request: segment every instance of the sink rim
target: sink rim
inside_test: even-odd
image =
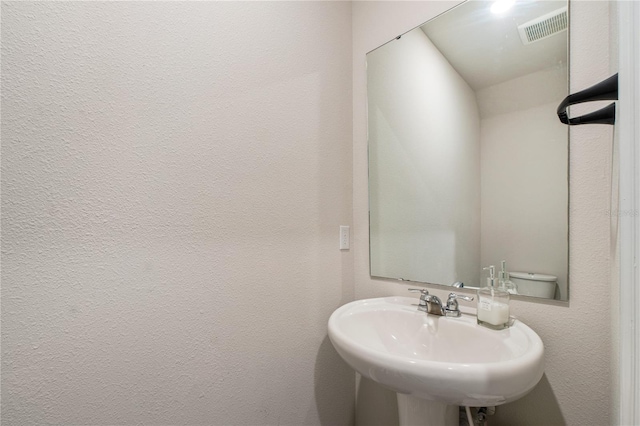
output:
[[[509,328],[502,330],[491,330],[476,324],[476,315],[463,314],[460,318],[434,317],[433,321],[458,321],[476,327],[480,332],[505,338],[514,331],[520,332],[526,337],[528,345],[523,353],[504,361],[471,363],[412,358],[375,349],[351,339],[340,327],[339,321],[350,311],[362,307],[369,307],[373,310],[392,310],[405,311],[409,314],[427,315],[411,305],[417,303],[417,299],[408,297],[393,296],[358,300],[346,304],[335,310],[328,322],[329,336],[334,346],[346,362],[359,373],[398,392],[412,394],[428,399],[437,400],[459,405],[473,405],[469,402],[482,402],[488,405],[498,405],[515,400],[527,393],[538,383],[544,371],[544,346],[539,336],[527,325],[516,319]],[[444,380],[460,393],[472,374],[480,375],[485,387],[499,382],[503,384],[512,379],[526,389],[518,391],[511,385],[499,386],[504,389],[501,396],[484,392],[481,385],[476,396],[472,396],[434,395],[433,385],[424,384],[429,381],[439,382]],[[422,390],[405,387],[402,381],[408,378],[414,381]],[[425,393],[427,388],[432,388],[431,393]],[[364,313],[370,309],[363,309]],[[416,309],[411,311],[406,308]]]
[[[544,351],[543,343],[537,334],[529,327],[521,321],[514,319],[510,327],[502,330],[493,330],[477,325],[475,315],[464,313],[459,318],[430,315],[436,321],[451,321],[462,322],[471,326],[476,326],[480,332],[486,333],[488,335],[492,334],[501,335],[508,334],[514,329],[521,331],[528,337],[532,344],[531,350],[517,357],[507,360],[484,363],[471,363],[449,362],[413,358],[401,359],[410,365],[421,364],[444,364],[448,367],[473,366],[480,364],[492,365],[493,364],[502,364],[516,362],[530,358],[535,359]],[[346,304],[337,309],[331,316],[329,320],[329,327],[333,332],[333,337],[342,340],[351,345],[351,341],[339,327],[337,323],[341,314],[345,311],[350,310],[357,306],[362,306],[369,305],[373,306],[381,304],[388,301],[399,301],[403,302],[407,300],[411,301],[411,304],[401,303],[394,303],[395,306],[403,306],[407,308],[414,307],[417,315],[429,315],[419,311],[413,305],[417,299],[407,297],[395,296],[390,297],[374,298],[357,300]],[[379,351],[367,346],[359,345],[358,349],[372,354],[395,359],[400,358],[400,356],[391,354],[387,352]]]

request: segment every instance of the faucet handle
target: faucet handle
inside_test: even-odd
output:
[[[458,281],[454,283],[453,282],[452,287],[458,288],[462,288],[464,287],[464,283],[460,281]]]
[[[421,294],[420,298],[421,302],[426,302],[427,296],[429,296],[429,291],[426,289],[409,288],[408,291],[413,292],[417,292],[421,293]],[[424,303],[422,303],[420,304],[422,305]]]
[[[473,300],[473,296],[465,296],[461,294],[451,293],[449,293],[449,300],[453,300],[460,299],[468,302],[472,302]]]
[[[473,301],[474,297],[461,295],[454,293],[450,293],[447,300],[446,309],[446,315],[453,317],[459,317],[461,314],[459,308],[458,299],[469,301]]]
[[[456,302],[457,304],[457,299],[460,299],[465,301],[469,301],[469,302],[474,300],[474,297],[461,295],[454,293],[450,293],[448,297],[447,303]]]

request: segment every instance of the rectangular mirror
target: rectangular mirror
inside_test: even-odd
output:
[[[367,54],[370,239],[370,276],[446,285],[461,281],[468,287],[484,285],[483,267],[505,261],[519,295],[568,301],[568,127],[559,122],[555,109],[568,93],[568,3],[564,1],[469,1],[461,4]],[[512,8],[495,14],[491,9],[503,3],[512,3]]]

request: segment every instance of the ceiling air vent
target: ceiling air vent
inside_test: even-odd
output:
[[[551,36],[567,29],[568,18],[566,6],[564,7],[518,26],[519,32],[522,42],[526,45]]]

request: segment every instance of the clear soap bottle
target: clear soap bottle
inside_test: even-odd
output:
[[[506,291],[510,294],[517,294],[517,287],[510,279],[509,274],[506,270],[506,261],[502,259],[501,264],[501,270],[499,274],[499,288]]]
[[[496,330],[500,330],[509,326],[509,294],[505,289],[500,289],[497,285],[495,274],[495,267],[492,265],[482,269],[489,271],[489,277],[487,280],[487,286],[479,289],[477,292],[477,323],[486,327]]]

